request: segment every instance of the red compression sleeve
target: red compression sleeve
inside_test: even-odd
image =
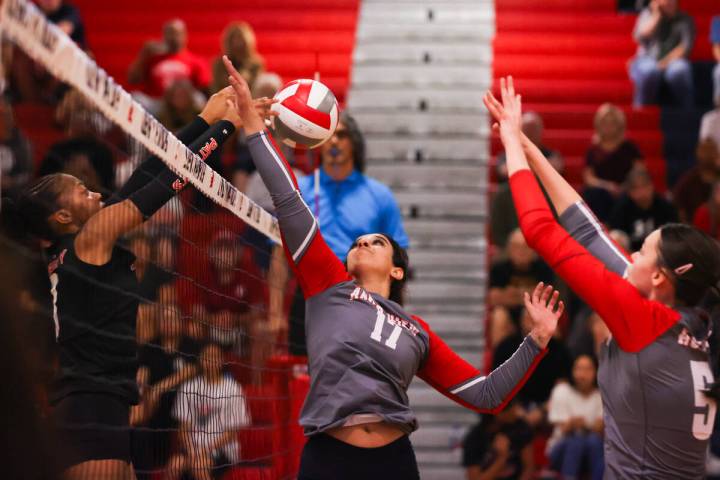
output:
[[[534,176],[529,170],[521,170],[511,176],[510,184],[521,229],[528,243],[569,286],[577,294],[604,320],[621,349],[631,352],[637,352],[651,343],[676,323],[680,317],[679,313],[660,303],[643,297],[635,287],[616,274],[606,269],[604,265],[574,240],[555,220]]]

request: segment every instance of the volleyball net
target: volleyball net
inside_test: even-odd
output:
[[[187,182],[189,186],[141,226],[119,242],[136,257],[134,267],[140,283],[138,292],[119,292],[137,297],[140,303],[136,325],[140,403],[130,411],[133,462],[137,478],[201,478],[266,479],[293,478],[304,439],[296,419],[309,384],[303,358],[290,356],[284,333],[272,329],[268,317],[268,274],[280,236],[275,218],[258,204],[265,196],[239,132],[203,161],[118,83],[64,33],[27,0],[4,0],[0,9],[3,50],[13,50],[13,67],[25,58],[59,96],[57,106],[2,103],[12,130],[20,139],[16,150],[0,148],[0,161],[11,157],[14,168],[3,167],[3,196],[12,196],[31,177],[60,172],[74,175],[106,198],[112,195],[147,156],[154,155]],[[49,282],[41,274],[48,268],[39,250],[15,244],[37,276],[28,292],[39,322],[51,330],[53,324]],[[240,188],[259,192],[251,200]],[[286,314],[292,296],[287,295],[282,307]],[[26,173],[13,178],[25,161]],[[278,287],[292,292],[292,281]],[[47,350],[50,356],[58,350],[51,345]],[[44,365],[57,363],[50,357]]]

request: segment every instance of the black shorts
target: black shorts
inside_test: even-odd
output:
[[[130,447],[131,437],[129,425],[129,404],[121,398],[111,394],[93,393],[75,393],[62,398],[55,406],[53,413],[53,421],[57,437],[60,467],[65,469],[83,462],[93,460],[120,460],[131,463]]]
[[[302,453],[298,480],[370,480],[388,479],[399,480],[419,480],[419,473],[414,452],[408,436],[406,435],[385,446],[376,448],[363,448],[350,445],[325,434],[318,434],[310,437],[307,442]]]

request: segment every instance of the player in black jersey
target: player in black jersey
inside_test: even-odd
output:
[[[62,440],[59,456],[65,470],[65,478],[134,479],[130,458],[129,407],[137,403],[135,326],[138,303],[138,282],[133,268],[134,256],[116,243],[120,237],[140,225],[175,195],[186,184],[157,157],[151,157],[140,165],[122,188],[104,206],[99,194],[91,191],[76,178],[65,174],[54,174],[40,178],[21,194],[14,207],[14,223],[27,233],[46,242],[56,336],[59,349],[59,371],[50,393],[56,427]],[[227,89],[212,96],[198,117],[178,133],[178,138],[204,160],[228,138],[239,124],[238,117],[227,103],[231,90]],[[258,101],[258,108],[263,109],[263,101]]]

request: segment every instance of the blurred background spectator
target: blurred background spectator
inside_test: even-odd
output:
[[[622,192],[622,185],[631,169],[642,161],[642,154],[637,146],[633,141],[626,138],[626,116],[617,106],[606,102],[598,108],[594,118],[594,132],[592,143],[585,155],[586,166],[583,173],[585,187],[583,193],[583,197],[593,211],[601,221],[606,221],[612,211],[613,205]]]
[[[175,399],[171,415],[180,423],[180,452],[171,458],[166,473],[166,479],[177,479],[186,471],[195,479],[202,480],[221,477],[231,464],[237,464],[241,458],[240,446],[238,442],[238,429],[251,424],[250,413],[246,405],[242,387],[230,376],[223,372],[223,357],[221,348],[213,343],[203,347],[200,358],[201,372],[194,378],[184,383],[180,388]]]
[[[520,417],[537,432],[541,433],[547,431],[549,427],[546,421],[547,406],[552,390],[558,381],[570,379],[571,360],[568,350],[562,338],[557,335],[550,340],[548,353],[538,364],[536,369],[520,391],[516,395],[520,408]],[[520,314],[520,328],[513,334],[500,341],[494,349],[492,361],[492,369],[496,368],[509,359],[522,342],[525,336],[530,332],[532,321],[527,311],[523,308]]]
[[[162,40],[152,40],[145,43],[134,61],[129,67],[128,76],[128,83],[139,86],[139,91],[134,92],[134,96],[150,113],[157,113],[159,109],[159,103],[166,90],[177,80],[186,79],[200,92],[207,92],[210,80],[210,70],[205,60],[187,49],[187,39],[188,35],[185,23],[178,18],[167,21],[163,26],[162,33]]]
[[[226,230],[220,230],[215,235],[209,247],[210,264],[200,271],[202,277],[198,279],[197,298],[199,302],[192,310],[201,318],[205,318],[210,327],[208,334],[212,340],[222,346],[230,360],[236,362],[240,358],[249,359],[250,381],[257,384],[262,381],[262,366],[272,350],[273,341],[269,336],[266,313],[267,291],[262,274],[254,261],[252,249],[245,247],[238,235]]]
[[[567,347],[572,358],[582,355],[586,355],[596,357],[599,355],[601,345],[609,336],[609,331],[606,325],[596,312],[593,311],[584,304],[575,315],[570,332],[567,339]]]
[[[609,219],[610,228],[621,230],[629,236],[631,243],[631,251],[635,251],[640,249],[645,238],[654,230],[667,223],[675,222],[679,220],[676,208],[671,203],[656,192],[651,177],[645,168],[635,168],[628,174],[625,184],[625,193],[619,198]]]
[[[520,313],[523,308],[523,292],[530,291],[541,281],[550,284],[554,276],[552,271],[527,244],[520,229],[516,228],[510,235],[507,244],[505,258],[499,259],[491,266],[489,278],[488,302],[493,310],[505,311],[516,325],[519,321]],[[501,340],[493,334],[495,341]]]
[[[708,112],[702,117],[700,131],[700,140],[710,137],[720,146],[720,15],[712,17],[710,31],[710,41],[712,45],[712,52],[714,60],[716,64],[713,70],[713,100],[715,109]]]
[[[129,249],[135,255],[136,259],[134,266],[139,282],[138,294],[147,302],[156,302],[159,297],[159,292],[162,286],[167,285],[173,286],[170,282],[174,280],[174,258],[175,247],[170,238],[165,236],[150,237],[141,230],[125,238]]]
[[[255,84],[257,77],[264,71],[264,61],[261,55],[257,52],[255,36],[251,26],[245,22],[232,22],[223,31],[221,44],[222,54],[212,61],[212,80],[210,86],[210,94],[214,93],[229,85],[228,76],[222,61],[222,56],[226,55],[251,87]]]
[[[704,204],[698,207],[693,219],[694,226],[703,231],[720,240],[720,181],[716,181],[713,187],[708,201]]]
[[[170,413],[175,402],[177,387],[194,376],[197,371],[197,360],[200,350],[200,346],[184,334],[181,310],[174,303],[160,303],[158,307],[158,335],[155,339],[139,348],[139,358],[138,383],[142,393],[142,402],[131,410],[131,425],[140,427],[134,433],[133,463],[138,470],[152,470],[165,465],[171,453],[173,430],[178,429],[178,424]]]
[[[79,10],[69,2],[64,0],[36,0],[36,3],[50,21],[57,25],[63,31],[79,46],[84,49],[86,48],[85,28],[81,18]]]
[[[462,463],[466,470],[466,480],[529,480],[535,477],[535,466],[532,443],[533,435],[533,430],[521,417],[521,408],[516,401],[511,401],[504,410],[496,415],[482,415],[479,423],[469,431],[463,442],[463,458]]]
[[[496,157],[496,172],[498,188],[491,201],[490,230],[492,244],[501,251],[505,248],[509,236],[519,225],[507,179],[507,169],[504,150]],[[543,142],[543,134],[544,128],[542,119],[538,113],[530,111],[523,114],[522,129],[526,136],[540,149],[556,170],[562,174],[564,170],[564,159],[560,153],[545,146]]]
[[[81,135],[63,140],[52,145],[48,150],[42,162],[38,171],[39,176],[60,172],[72,175],[79,179],[92,191],[100,192],[104,198],[108,198],[113,190],[114,182],[113,152],[105,143],[94,136]]]
[[[637,55],[630,66],[630,76],[635,84],[635,107],[657,103],[660,88],[663,83],[668,86],[676,105],[687,108],[694,104],[692,69],[687,59],[695,42],[695,24],[692,18],[679,10],[678,0],[651,0],[650,4],[639,15],[633,32],[633,36],[638,45]]]
[[[195,116],[199,114],[201,110],[201,102],[199,102],[194,88],[189,79],[181,78],[174,81],[168,86],[163,95],[159,107],[157,118],[168,130],[175,132],[192,122]]]
[[[633,36],[638,45],[638,51],[630,67],[630,75],[635,85],[635,96],[634,103],[636,107],[657,103],[661,85],[665,84],[669,89],[676,105],[687,108],[694,104],[692,69],[687,57],[691,54],[695,39],[695,26],[692,17],[679,10],[679,0],[651,0],[648,6],[638,16],[634,29]]]
[[[673,200],[678,209],[680,219],[684,222],[690,223],[694,217],[696,209],[708,200],[713,185],[720,177],[720,150],[714,140],[709,137],[698,143],[696,151],[697,164],[682,176],[675,186],[673,194]]]
[[[536,146],[540,149],[543,154],[557,170],[561,170],[564,163],[562,156],[558,151],[551,149],[544,145],[543,138],[544,130],[544,126],[542,118],[537,112],[531,111],[525,111],[522,116],[522,131],[532,142]],[[508,177],[505,152],[503,151],[496,157],[496,173],[498,182],[506,182]]]
[[[1,181],[0,188],[2,196],[14,197],[28,183],[31,178],[33,167],[29,142],[15,123],[12,107],[6,97],[0,96],[0,177]]]
[[[707,112],[702,116],[701,121],[699,135],[699,139],[702,140],[709,138],[713,140],[718,145],[720,145],[720,99],[715,98],[716,105],[714,109]]]
[[[8,51],[11,57],[3,59],[11,66],[9,70],[9,94],[14,101],[20,101],[41,102],[55,104],[62,96],[66,88],[57,78],[49,74],[46,70],[36,63],[18,47]],[[62,0],[36,0],[37,5],[50,21],[54,23],[70,37],[81,49],[86,49],[85,29],[78,9],[69,2]]]
[[[562,382],[557,384],[552,391],[548,409],[548,420],[554,427],[553,433],[548,443],[548,453],[553,470],[559,472],[563,479],[576,479],[589,472],[591,480],[602,480],[604,468],[603,451],[603,418],[602,401],[596,382],[597,366],[594,358],[587,355],[580,355],[573,362],[571,383]]]

